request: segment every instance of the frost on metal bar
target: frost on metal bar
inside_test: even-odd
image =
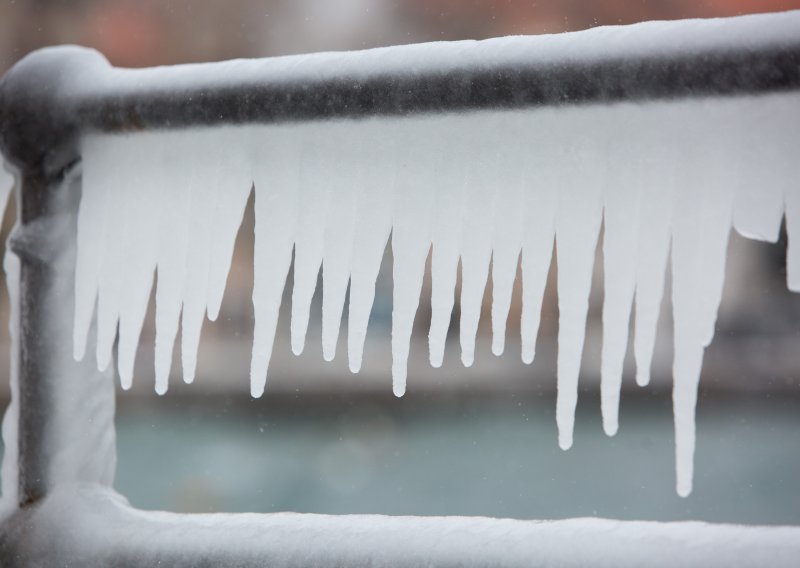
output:
[[[199,335],[204,317],[217,318],[235,240],[249,193],[255,190],[255,327],[250,390],[256,398],[264,392],[283,288],[294,253],[291,341],[295,354],[303,350],[312,296],[322,270],[322,341],[325,360],[334,358],[343,312],[348,309],[347,354],[351,371],[359,371],[377,274],[388,240],[393,252],[394,303],[392,324],[393,392],[400,397],[405,391],[410,338],[428,255],[432,258],[432,312],[429,340],[431,365],[441,366],[459,261],[462,272],[460,343],[463,365],[472,365],[481,303],[490,273],[493,284],[493,353],[502,354],[511,291],[519,262],[523,268],[522,357],[527,364],[534,360],[542,297],[554,243],[558,263],[559,335],[557,418],[561,448],[571,447],[592,270],[599,233],[604,228],[605,291],[601,385],[604,429],[612,436],[617,430],[619,392],[631,314],[635,305],[634,345],[638,384],[647,385],[667,264],[671,262],[674,329],[674,401],[678,494],[690,494],[694,448],[694,413],[704,348],[712,341],[723,284],[727,241],[731,226],[746,237],[775,242],[785,214],[789,236],[788,286],[800,291],[800,97],[796,93],[753,97],[460,113],[424,116],[191,129],[130,134],[86,134],[82,140],[83,196],[79,215],[74,342],[76,359],[82,358],[96,304],[98,367],[106,368],[119,330],[118,371],[124,388],[131,386],[134,357],[149,296],[156,276],[156,392],[165,393],[177,329],[182,325],[181,356],[185,381],[193,380]]]

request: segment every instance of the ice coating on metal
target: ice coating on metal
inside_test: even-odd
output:
[[[2,157],[0,157],[0,219],[2,219],[8,199],[14,184],[14,179],[10,172],[7,171]]]
[[[12,348],[10,357],[9,386],[12,396],[11,402],[2,420],[2,434],[4,449],[4,456],[0,473],[2,483],[0,494],[0,518],[17,504],[18,482],[17,457],[18,451],[18,419],[19,407],[18,382],[16,349]],[[12,345],[16,345],[19,325],[19,305],[18,301],[19,271],[19,258],[10,251],[6,251],[3,260],[3,265],[10,304],[10,313],[8,327]],[[13,177],[5,168],[4,161],[0,155],[0,222],[3,218],[14,183]]]
[[[557,421],[561,448],[571,447],[592,270],[600,229],[604,225],[605,301],[603,313],[602,406],[605,432],[616,433],[622,366],[634,306],[637,382],[647,384],[667,264],[671,261],[673,315],[675,323],[674,398],[678,493],[690,493],[694,447],[694,410],[704,348],[711,342],[723,284],[727,243],[731,227],[748,237],[775,241],[785,212],[789,236],[788,285],[800,290],[800,159],[800,95],[783,94],[752,97],[465,113],[418,117],[308,122],[298,125],[255,125],[128,134],[88,134],[82,141],[84,189],[79,219],[75,331],[76,357],[81,357],[97,299],[99,366],[106,365],[119,324],[119,372],[124,387],[130,386],[134,356],[155,271],[159,275],[156,296],[156,389],[165,392],[180,311],[182,315],[184,379],[192,380],[202,315],[216,316],[245,202],[255,187],[255,333],[250,390],[256,398],[264,392],[281,297],[294,250],[295,263],[291,329],[293,351],[303,350],[311,300],[321,268],[323,283],[323,350],[326,361],[334,358],[348,282],[351,287],[347,340],[351,371],[359,371],[378,267],[389,238],[393,252],[394,303],[392,329],[393,392],[404,394],[410,337],[429,251],[432,259],[432,314],[429,343],[431,364],[441,365],[459,261],[462,267],[460,340],[463,364],[472,364],[481,302],[490,272],[494,287],[493,352],[503,352],[510,293],[519,261],[523,270],[522,359],[533,362],[543,290],[555,244],[558,259],[559,339]]]
[[[328,117],[407,113],[572,103],[744,93],[757,89],[780,89],[797,80],[796,57],[800,11],[775,14],[760,14],[730,18],[641,23],[629,26],[604,26],[578,32],[497,38],[480,41],[439,42],[347,52],[334,52],[140,69],[125,69],[85,65],[62,85],[65,96],[73,100],[85,127],[104,131],[184,127],[200,123],[240,123],[312,120]],[[766,49],[771,56],[761,58]]]
[[[800,528],[788,526],[750,526],[696,522],[673,522],[665,523],[587,518],[541,521],[455,516],[326,515],[287,513],[251,514],[186,514],[136,510],[112,490],[90,484],[61,484],[37,505],[21,510],[8,528],[7,554],[23,566],[57,565],[96,568],[111,566],[194,566],[198,565],[251,567],[386,566],[408,568],[424,565],[445,566],[521,566],[534,568],[552,566],[640,567],[669,568],[676,566],[794,567],[800,551]]]
[[[10,359],[9,380],[9,389],[11,393],[11,401],[2,419],[2,435],[4,447],[4,453],[0,475],[2,482],[0,497],[0,518],[14,509],[18,502],[18,486],[19,482],[18,459],[19,452],[18,431],[19,404],[18,361],[16,350],[12,350]],[[17,344],[19,333],[19,257],[7,250],[3,260],[3,265],[10,302],[11,310],[9,321],[9,333],[13,347]]]

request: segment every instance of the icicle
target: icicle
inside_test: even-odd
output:
[[[797,150],[800,146],[800,95],[776,97],[769,102],[777,119],[770,122],[775,124],[776,130],[768,140],[771,144],[773,154],[781,157],[773,163],[776,169],[768,179],[770,183],[780,184],[784,189],[784,199],[786,226],[788,241],[786,262],[787,268],[787,287],[794,292],[800,292],[800,161]]]
[[[348,315],[348,358],[350,371],[356,372],[360,371],[369,318],[375,295],[375,285],[392,226],[392,198],[395,188],[396,166],[392,157],[399,151],[389,138],[384,136],[379,122],[368,122],[365,127],[362,149],[362,168],[353,246]]]
[[[293,352],[297,355],[303,352],[310,311],[310,306],[316,286],[323,255],[325,230],[328,209],[331,197],[328,182],[338,165],[334,159],[338,142],[330,125],[325,125],[318,132],[309,135],[302,157],[299,194],[300,195],[298,227],[296,235],[294,262],[294,283],[292,297],[291,326],[291,342]]]
[[[236,151],[236,146],[240,141],[241,136],[236,128],[227,128],[217,132],[213,152],[220,154],[221,162],[216,179],[218,184],[216,188],[217,194],[215,214],[215,220],[210,227],[210,241],[208,278],[206,302],[208,319],[215,322],[218,316],[231,264],[235,242],[253,184],[249,163],[245,158],[245,152]],[[252,141],[246,145],[251,148],[255,145]]]
[[[197,354],[203,320],[207,310],[211,319],[216,317],[227,277],[235,239],[252,185],[252,177],[239,153],[225,150],[235,147],[239,140],[228,139],[235,131],[224,129],[216,133],[218,137],[196,136],[191,149],[193,163],[185,166],[187,172],[191,172],[191,188],[189,205],[188,246],[183,290],[182,341],[181,349],[184,381],[189,384],[195,377]],[[215,303],[210,307],[207,303],[209,298]]]
[[[492,237],[494,222],[494,197],[499,185],[496,156],[500,140],[495,140],[492,134],[497,135],[497,131],[489,127],[494,116],[490,115],[482,120],[489,122],[482,125],[480,119],[473,127],[487,133],[473,143],[475,149],[470,157],[470,178],[466,185],[462,199],[465,203],[461,229],[461,261],[462,275],[460,333],[461,357],[464,366],[468,367],[473,365],[476,335],[479,322],[492,253]]]
[[[121,136],[117,143],[109,143],[107,150],[94,168],[97,172],[97,178],[89,181],[87,185],[94,183],[106,186],[108,195],[102,219],[102,229],[98,237],[101,249],[96,252],[99,262],[97,277],[97,350],[96,354],[98,369],[105,370],[111,361],[113,347],[117,332],[124,279],[126,255],[125,245],[127,235],[132,238],[140,219],[134,219],[127,215],[128,201],[136,199],[135,193],[139,189],[136,180],[132,178],[137,166],[137,154],[134,148],[129,148],[125,138]],[[78,293],[77,297],[91,298],[91,293],[82,294]],[[92,280],[91,276],[84,281],[91,286]],[[100,191],[89,189],[89,195]],[[76,287],[82,284],[78,281]]]
[[[521,265],[522,269],[521,356],[524,363],[531,364],[535,357],[536,342],[540,323],[542,302],[551,261],[555,234],[555,219],[558,203],[558,160],[560,149],[553,141],[558,139],[558,121],[555,111],[547,110],[537,114],[530,127],[535,132],[530,149],[531,179],[526,185],[523,205],[525,224],[524,228]]]
[[[559,330],[558,335],[559,348],[557,365],[558,379],[557,408],[556,416],[559,432],[559,445],[563,450],[571,447],[578,388],[578,378],[583,348],[589,295],[596,247],[602,216],[602,190],[604,167],[597,140],[604,135],[603,125],[583,124],[580,114],[564,117],[565,136],[572,134],[575,138],[567,143],[560,170],[558,211],[556,221],[556,244],[558,259]]]
[[[431,132],[445,131],[447,124],[438,124],[443,119],[430,119],[430,130],[426,130],[424,122],[415,120],[409,122],[398,135],[398,139],[408,143],[403,146],[404,155],[399,166],[397,183],[395,187],[392,244],[393,259],[392,366],[393,391],[396,397],[402,396],[406,389],[407,362],[415,313],[418,305],[426,260],[431,246],[431,226],[434,201],[433,196],[439,184],[449,182],[436,176],[436,163],[443,149],[420,135]]]
[[[362,125],[343,127],[340,135],[331,136],[337,140],[338,147],[335,152],[337,167],[331,169],[329,178],[324,182],[333,198],[330,203],[325,230],[322,267],[323,294],[322,309],[322,338],[323,356],[326,361],[332,361],[335,355],[339,334],[344,304],[350,277],[351,257],[355,233],[356,215],[359,205],[361,180],[360,161]]]
[[[431,239],[431,322],[429,332],[429,352],[430,364],[437,369],[442,365],[453,309],[459,259],[462,252],[462,222],[465,204],[464,193],[470,168],[469,160],[476,158],[469,150],[470,137],[467,132],[458,131],[446,139],[448,143],[441,146],[446,149],[446,155],[437,166],[436,179],[440,184],[434,191],[435,200]],[[456,122],[453,126],[463,129],[465,125],[461,122]]]
[[[636,382],[640,387],[649,384],[651,362],[655,344],[656,332],[664,290],[665,276],[670,248],[676,150],[673,139],[664,133],[671,131],[670,107],[665,107],[652,118],[645,112],[639,117],[641,126],[649,135],[645,138],[646,149],[642,154],[639,208],[639,224],[637,234],[634,345],[636,368]]]
[[[152,287],[158,247],[158,221],[163,211],[160,200],[161,194],[166,190],[158,182],[157,169],[148,166],[148,161],[153,160],[164,139],[153,138],[152,143],[128,149],[131,171],[124,172],[131,185],[129,189],[135,191],[134,198],[128,201],[125,216],[132,220],[152,218],[154,224],[145,230],[137,224],[127,224],[121,242],[125,260],[122,278],[119,323],[118,370],[122,387],[128,390],[132,384],[134,363],[142,327]],[[138,150],[146,150],[143,156]]]
[[[607,148],[607,174],[605,186],[603,251],[604,263],[604,289],[605,293],[602,316],[603,332],[601,375],[601,403],[604,432],[611,437],[617,433],[620,391],[625,354],[627,349],[630,317],[636,281],[636,253],[642,181],[642,160],[632,143],[641,144],[639,114],[644,111],[639,107],[626,105],[615,110],[611,123],[615,125],[615,133]]]
[[[489,182],[496,187],[494,203],[495,217],[492,238],[492,310],[491,315],[493,339],[492,344],[492,353],[498,356],[504,352],[507,320],[511,302],[513,288],[519,264],[526,219],[524,207],[520,206],[525,202],[525,182],[528,176],[531,150],[526,144],[517,144],[511,148],[505,148],[501,140],[496,140],[495,166],[493,172],[497,177]],[[529,121],[522,122],[513,116],[498,116],[498,120],[503,120],[502,136],[508,136],[516,140],[529,140],[531,126]]]
[[[210,265],[208,253],[211,246],[209,228],[215,220],[215,210],[217,206],[219,180],[210,169],[208,162],[201,163],[206,156],[202,153],[196,157],[198,164],[189,170],[191,174],[191,188],[188,205],[189,216],[185,274],[182,294],[181,339],[181,353],[183,380],[187,383],[193,382],[195,376],[197,353],[202,325],[206,311],[208,276]]]
[[[163,394],[167,391],[175,341],[177,336],[183,301],[183,291],[187,270],[186,258],[189,246],[190,202],[193,189],[191,178],[191,167],[184,156],[184,151],[180,145],[174,144],[163,148],[163,191],[161,195],[162,213],[158,229],[160,247],[157,252],[157,267],[156,310],[155,318],[156,328],[154,367],[155,365],[155,389],[158,394]],[[182,168],[175,167],[174,164],[182,164]]]
[[[91,324],[98,292],[100,267],[102,262],[103,233],[110,216],[108,201],[114,191],[120,191],[115,187],[110,187],[107,170],[108,166],[121,167],[114,163],[115,156],[111,151],[113,145],[108,143],[108,137],[86,137],[82,144],[83,165],[82,186],[82,197],[78,220],[76,268],[75,272],[76,286],[73,337],[74,359],[79,360],[83,359],[86,349],[87,338]]]
[[[732,166],[738,157],[738,145],[729,128],[730,115],[717,107],[696,106],[683,109],[683,134],[679,146],[682,152],[676,183],[673,225],[672,269],[675,346],[673,401],[675,422],[677,485],[678,494],[685,497],[691,492],[695,435],[695,408],[704,348],[711,342],[723,285],[726,250],[732,219],[733,191],[736,171]]]
[[[255,214],[254,282],[253,299],[255,320],[253,348],[251,364],[251,395],[259,398],[264,392],[283,292],[292,257],[293,244],[296,237],[298,213],[298,184],[300,173],[300,150],[304,135],[295,127],[279,127],[266,131],[259,139],[257,154],[254,158]]]

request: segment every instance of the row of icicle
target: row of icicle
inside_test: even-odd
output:
[[[558,263],[559,332],[557,421],[561,448],[571,447],[591,278],[599,230],[604,226],[604,299],[601,383],[604,429],[616,433],[620,385],[632,310],[635,302],[634,345],[638,384],[647,385],[668,259],[671,255],[675,355],[674,392],[678,493],[687,496],[691,490],[694,447],[694,412],[704,348],[711,342],[723,284],[727,242],[731,226],[747,237],[776,242],[785,212],[790,240],[800,224],[800,97],[793,95],[578,107],[275,125],[259,125],[113,135],[93,134],[83,137],[83,192],[79,219],[76,279],[75,358],[83,358],[96,304],[98,367],[108,366],[118,331],[118,368],[123,388],[131,386],[134,359],[156,271],[155,390],[166,392],[177,329],[182,326],[183,379],[193,380],[202,321],[217,318],[237,233],[252,186],[255,190],[255,323],[250,390],[256,398],[264,392],[281,299],[292,258],[294,262],[290,343],[295,354],[303,350],[311,300],[322,268],[322,343],[326,361],[334,357],[348,284],[350,288],[347,337],[349,368],[359,371],[377,274],[390,236],[393,256],[392,375],[395,395],[404,394],[409,343],[427,258],[431,253],[432,311],[429,340],[431,365],[441,366],[460,260],[462,273],[460,336],[462,362],[471,366],[484,289],[491,272],[493,353],[502,354],[513,283],[520,261],[523,274],[522,359],[533,362],[543,293],[555,240]],[[800,252],[790,245],[788,264],[789,287],[800,290]]]

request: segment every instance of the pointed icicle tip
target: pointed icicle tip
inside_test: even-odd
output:
[[[603,427],[604,431],[607,436],[612,437],[616,435],[618,431],[618,422],[609,420],[604,422]]]
[[[394,369],[393,372],[392,390],[394,395],[399,398],[405,395],[406,389],[406,377],[405,370],[398,370]]]
[[[85,343],[79,343],[75,342],[73,349],[73,358],[77,363],[83,360],[85,355],[86,347]]]
[[[105,372],[109,368],[110,364],[110,357],[104,357],[98,356],[97,361],[97,370],[101,372]]]
[[[529,365],[533,363],[535,356],[535,351],[527,348],[523,348],[521,357],[523,364]]]
[[[500,337],[495,337],[492,344],[492,353],[496,356],[501,356],[504,352],[504,338]]]
[[[435,349],[431,347],[429,341],[429,361],[432,368],[440,368],[443,364],[444,349]]]
[[[568,450],[572,447],[573,443],[573,438],[569,435],[565,435],[561,434],[559,437],[559,447],[563,450]]]
[[[168,388],[166,384],[156,384],[155,387],[155,391],[158,396],[162,396],[166,394]]]
[[[261,398],[265,391],[265,385],[258,385],[251,383],[250,392],[252,398],[257,399]]]

